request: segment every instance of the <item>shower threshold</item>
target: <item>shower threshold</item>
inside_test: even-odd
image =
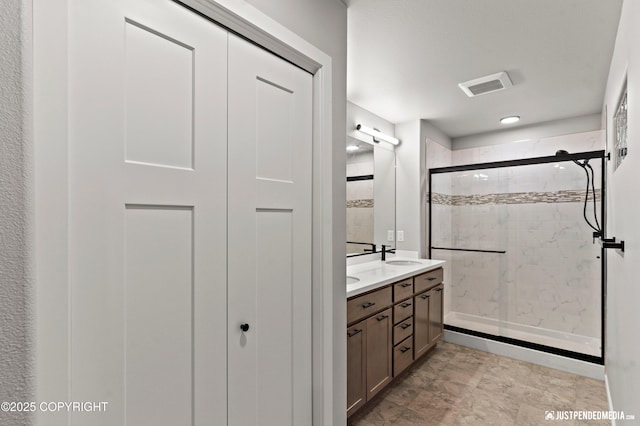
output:
[[[449,312],[445,317],[445,328],[465,333],[518,345],[596,363],[601,363],[601,342],[599,338],[591,337],[539,327],[531,326],[509,322],[458,312]]]

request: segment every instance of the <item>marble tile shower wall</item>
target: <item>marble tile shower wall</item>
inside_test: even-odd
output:
[[[446,308],[452,311],[557,331],[598,338],[600,334],[600,247],[592,243],[591,230],[582,218],[586,173],[571,162],[546,164],[433,175],[433,246],[491,250],[504,250],[506,254],[455,252],[451,254],[451,300]],[[453,151],[450,158],[454,165],[552,155],[559,149],[577,152],[603,149],[603,132],[597,131],[517,143]],[[596,173],[596,189],[600,188],[600,160],[591,160]],[[433,257],[444,255],[444,251],[433,251]],[[593,205],[589,202],[588,213],[592,218]],[[600,214],[599,199],[596,208]]]
[[[593,131],[538,139],[528,140],[506,144],[472,148],[451,151],[451,165],[458,165],[509,160],[525,158],[555,155],[557,150],[563,149],[569,152],[579,152],[592,151],[604,149],[604,130]]]

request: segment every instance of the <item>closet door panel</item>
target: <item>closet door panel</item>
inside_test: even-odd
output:
[[[69,180],[70,202],[69,208],[70,332],[70,401],[108,401],[105,412],[71,412],[71,424],[110,425],[138,424],[205,425],[226,423],[226,258],[227,32],[169,0],[71,0],[69,26]]]
[[[229,331],[228,355],[229,363],[229,425],[277,424],[282,425],[311,424],[311,209],[312,75],[237,37],[229,36],[229,205]],[[245,332],[240,328],[243,324],[250,326]]]

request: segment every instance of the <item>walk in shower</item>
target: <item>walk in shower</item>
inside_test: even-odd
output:
[[[604,181],[604,150],[571,154],[560,151],[554,156],[429,169],[429,213],[430,257],[448,260],[448,292],[445,299],[445,328],[457,331],[602,364],[604,341],[604,252],[593,233],[605,224]],[[589,167],[594,173],[589,177]]]

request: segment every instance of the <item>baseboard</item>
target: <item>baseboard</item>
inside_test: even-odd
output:
[[[606,390],[608,403],[609,411],[614,411],[614,409],[610,388],[609,383],[608,376],[605,371],[604,375],[604,379]],[[611,419],[611,424],[612,426],[616,426],[616,421],[615,419]]]

